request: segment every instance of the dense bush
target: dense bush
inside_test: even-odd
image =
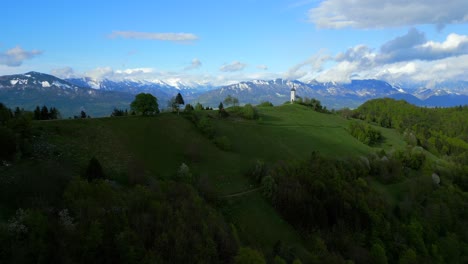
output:
[[[241,113],[243,118],[253,120],[258,118],[258,114],[257,109],[250,104],[246,104],[242,109]]]
[[[370,125],[359,122],[354,121],[349,124],[349,131],[352,136],[356,138],[360,141],[364,143],[364,144],[371,145],[378,143],[382,138],[381,132],[378,130],[371,127]]]
[[[273,104],[271,102],[267,101],[264,101],[262,102],[257,106],[262,107],[273,107]]]

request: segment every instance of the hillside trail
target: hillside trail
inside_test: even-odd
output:
[[[241,192],[231,194],[222,196],[222,198],[228,198],[241,196],[257,191],[261,189],[261,187],[259,187],[252,189],[243,191]]]

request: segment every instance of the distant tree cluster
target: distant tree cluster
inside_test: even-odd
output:
[[[451,157],[451,159],[462,161],[468,164],[468,126],[467,122],[468,110],[468,106],[462,106],[446,108],[423,108],[412,105],[402,100],[387,99],[377,99],[368,101],[354,111],[354,116],[368,122],[375,123],[383,127],[395,128],[401,132],[410,144],[416,144],[437,155],[445,155]]]
[[[223,101],[226,106],[234,106],[234,107],[239,105],[239,101],[238,98],[234,97],[230,95],[229,95],[223,100],[225,101]]]
[[[303,98],[299,97],[293,102],[299,104],[312,108],[314,111],[328,113],[327,108],[322,106],[320,101],[314,98],[311,98],[305,97]]]
[[[76,115],[72,118],[76,119],[80,119],[91,118],[91,116],[86,114],[87,113],[83,110],[81,110],[79,115]]]
[[[34,120],[45,120],[60,119],[60,112],[55,107],[51,107],[49,110],[48,107],[44,105],[42,108],[38,106],[37,105],[34,111]]]
[[[31,151],[32,128],[31,121],[33,118],[33,113],[16,107],[14,112],[2,103],[0,103],[0,166],[3,166],[3,162],[11,162],[23,156],[29,156]]]
[[[380,131],[367,124],[361,122],[353,121],[351,122],[350,122],[348,130],[351,135],[363,143],[367,145],[373,145],[377,143],[382,139],[382,135]]]
[[[273,107],[273,104],[271,102],[267,101],[264,101],[259,104],[257,105],[260,107]]]
[[[111,113],[111,117],[127,116],[128,116],[128,112],[127,109],[123,110],[123,109],[114,108],[113,112]]]

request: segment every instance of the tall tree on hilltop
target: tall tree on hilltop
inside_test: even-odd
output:
[[[177,105],[177,111],[179,115],[179,111],[180,105],[184,105],[185,104],[182,96],[180,93],[178,93],[175,98],[175,102]]]
[[[143,115],[151,115],[159,113],[157,98],[152,95],[153,94],[145,93],[141,93],[135,96],[135,100],[131,103],[131,110]]]

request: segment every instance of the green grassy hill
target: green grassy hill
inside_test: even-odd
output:
[[[249,188],[249,183],[242,175],[258,160],[266,162],[303,158],[315,151],[334,157],[344,157],[364,155],[383,149],[387,151],[405,146],[404,142],[397,132],[390,129],[378,128],[384,134],[384,142],[377,146],[370,147],[360,142],[349,134],[346,130],[350,121],[335,115],[318,113],[299,105],[286,105],[277,107],[259,108],[260,120],[249,120],[234,118],[223,119],[211,118],[216,135],[227,137],[232,145],[232,150],[224,151],[220,149],[202,134],[198,130],[194,124],[181,115],[165,113],[152,117],[127,117],[53,121],[39,122],[35,125],[46,131],[51,143],[63,149],[63,153],[82,167],[94,156],[102,160],[105,169],[116,175],[126,173],[129,166],[139,165],[145,172],[165,178],[171,177],[182,163],[186,163],[195,174],[206,176],[219,187],[220,192],[228,194],[238,192]],[[203,115],[217,117],[217,111],[202,111]]]
[[[209,184],[220,197],[243,192],[253,188],[252,182],[244,174],[253,167],[258,160],[268,163],[284,160],[301,159],[316,151],[328,156],[339,157],[360,156],[375,152],[383,148],[387,151],[398,148],[404,147],[405,143],[394,130],[379,128],[384,136],[384,141],[378,147],[370,147],[363,144],[349,134],[346,130],[350,121],[336,115],[318,113],[299,105],[285,105],[277,107],[267,107],[259,108],[259,120],[248,120],[232,117],[225,119],[217,119],[217,111],[201,111],[201,115],[209,116],[217,136],[226,136],[232,144],[231,151],[223,151],[201,133],[192,122],[180,115],[165,113],[152,117],[127,117],[35,122],[36,127],[42,130],[55,150],[62,158],[73,162],[78,175],[92,156],[99,159],[107,175],[119,182],[138,181],[139,177],[149,176],[169,179],[174,176],[179,166],[184,162],[188,165],[193,174]],[[259,245],[266,251],[270,250],[276,241],[280,240],[299,249],[302,255],[307,256],[300,237],[293,228],[282,219],[259,192],[254,191],[241,195],[225,198],[222,210],[226,218],[236,226],[241,240],[253,245]]]

